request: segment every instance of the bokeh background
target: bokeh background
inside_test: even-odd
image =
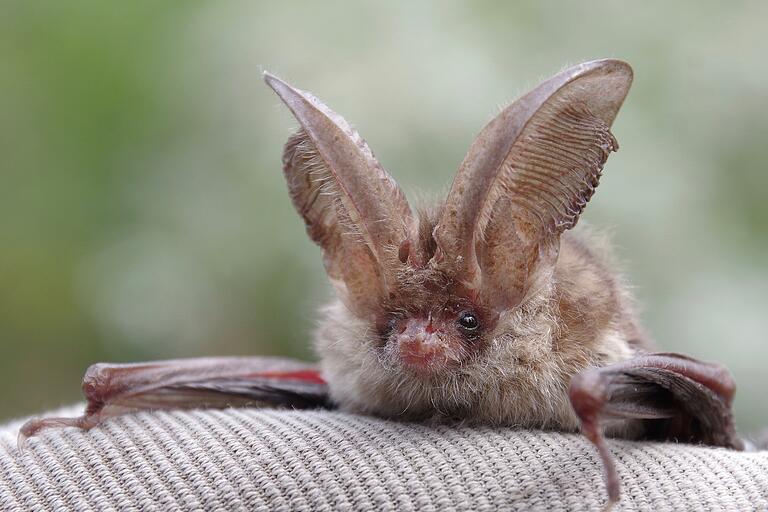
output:
[[[329,295],[318,254],[290,205],[280,171],[281,146],[295,123],[260,79],[265,68],[318,95],[356,125],[411,198],[444,192],[471,139],[498,108],[566,65],[598,57],[619,57],[633,64],[635,84],[614,128],[622,149],[610,159],[600,189],[584,217],[590,224],[610,230],[641,302],[647,327],[665,348],[728,364],[738,380],[737,419],[743,432],[768,424],[765,387],[768,382],[768,201],[768,39],[765,35],[768,3],[760,2],[440,2],[129,2],[4,0],[0,5],[0,420],[79,400],[79,379],[87,365],[96,361],[129,361],[210,354],[281,354],[311,358],[308,340],[316,304]]]

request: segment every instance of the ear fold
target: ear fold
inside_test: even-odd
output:
[[[575,225],[581,212],[593,193],[608,155],[619,148],[609,129],[631,85],[632,71],[628,64],[614,59],[584,63],[566,70],[546,81],[508,107],[484,128],[473,143],[458,172],[450,191],[434,234],[438,248],[432,263],[455,277],[465,289],[488,305],[500,310],[518,305],[552,275],[559,248],[559,234]]]
[[[398,247],[410,236],[412,222],[411,210],[402,192],[390,175],[383,170],[364,141],[344,120],[309,93],[296,89],[266,72],[265,80],[297,118],[302,128],[286,142],[283,158],[284,171],[293,204],[305,221],[310,238],[323,248],[326,271],[348,307],[361,316],[371,315],[387,292],[387,276],[397,264]]]

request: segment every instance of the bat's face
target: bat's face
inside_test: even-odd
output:
[[[266,80],[301,123],[301,128],[286,144],[282,161],[291,199],[306,224],[308,234],[323,250],[325,268],[340,302],[327,310],[318,337],[318,348],[334,399],[342,402],[351,395],[358,409],[381,411],[417,401],[433,405],[463,407],[474,400],[458,398],[461,387],[466,397],[498,386],[499,380],[516,379],[526,387],[538,379],[565,388],[572,362],[561,353],[546,359],[552,351],[552,333],[560,326],[558,304],[543,299],[552,288],[562,232],[572,227],[595,189],[608,154],[617,147],[609,128],[630,86],[633,72],[623,61],[605,60],[582,64],[556,75],[505,109],[483,129],[469,149],[444,203],[432,214],[414,215],[402,191],[376,160],[365,142],[343,119],[311,95],[267,74]],[[502,399],[501,393],[491,393],[491,402]],[[542,398],[531,389],[527,395]]]
[[[382,332],[384,353],[391,364],[420,375],[430,375],[448,371],[458,367],[479,350],[485,325],[485,318],[480,314],[477,306],[459,297],[448,297],[444,304],[431,304],[425,308],[419,307],[400,315],[393,314]]]
[[[446,290],[447,279],[434,279],[433,272],[425,271],[422,279],[400,283],[400,292],[384,306],[374,329],[380,336],[380,349],[384,363],[391,368],[427,377],[453,371],[481,354],[487,333],[491,332],[497,321],[497,315],[464,296]]]

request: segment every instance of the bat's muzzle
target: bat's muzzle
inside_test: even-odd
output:
[[[406,322],[404,330],[398,334],[395,341],[400,360],[403,366],[419,374],[429,374],[446,367],[452,362],[458,361],[458,354],[450,336],[432,323],[431,319],[411,319]]]

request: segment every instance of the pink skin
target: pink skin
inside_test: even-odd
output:
[[[448,354],[453,351],[448,344],[449,340],[445,333],[437,329],[430,316],[426,321],[422,319],[410,319],[405,322],[401,332],[395,337],[401,361],[404,366],[418,373],[430,373],[438,367],[444,367],[448,361]]]

